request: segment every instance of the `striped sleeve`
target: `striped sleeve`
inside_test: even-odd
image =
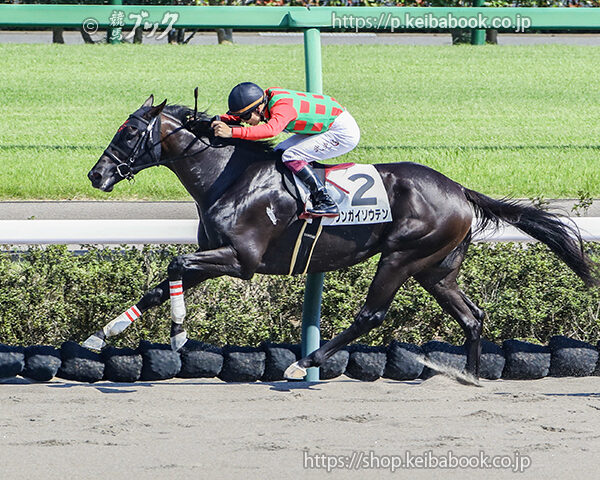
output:
[[[232,123],[233,124],[239,124],[241,120],[238,116],[231,115],[227,114],[221,114],[220,117],[221,121],[228,124]]]
[[[251,140],[260,140],[274,137],[280,133],[292,122],[297,118],[297,113],[294,107],[291,99],[281,99],[274,104],[271,108],[270,114],[271,116],[267,123],[254,126],[235,128],[232,129],[232,137],[239,138]]]

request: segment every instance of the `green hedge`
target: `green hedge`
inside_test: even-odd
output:
[[[131,248],[90,250],[82,254],[74,254],[61,245],[44,249],[34,248],[18,254],[0,253],[0,343],[31,345],[40,343],[57,345],[66,340],[81,341],[137,301],[140,294],[163,279],[169,261],[174,254],[186,251],[187,247],[146,248],[142,251]],[[593,342],[599,338],[600,297],[598,290],[586,290],[581,282],[541,244],[479,244],[471,247],[459,281],[466,293],[487,312],[484,335],[493,341],[515,338],[546,343],[550,336],[558,334]],[[255,345],[263,340],[299,342],[304,277],[273,277],[257,275],[251,282],[222,278],[207,282],[185,297],[188,307],[187,327],[190,337],[220,345],[226,344]],[[386,344],[393,339],[418,343],[434,339],[462,343],[462,332],[455,321],[443,313],[435,301],[415,281],[409,281],[398,293],[383,326],[361,339],[361,343]],[[376,265],[376,258],[364,264],[326,275],[322,311],[322,337],[327,338],[349,325],[363,301]],[[118,346],[135,346],[140,338],[160,342],[168,342],[170,320],[168,303],[147,313],[114,342]]]

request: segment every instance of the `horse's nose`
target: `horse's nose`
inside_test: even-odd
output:
[[[91,182],[93,187],[97,188],[100,184],[102,180],[102,175],[96,171],[95,170],[91,170],[88,174],[88,178],[89,178]]]

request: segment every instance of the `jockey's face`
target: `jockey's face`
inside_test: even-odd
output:
[[[262,113],[263,113],[265,106],[266,105],[262,104],[253,111],[251,117],[245,122],[252,126],[258,125],[263,119]]]

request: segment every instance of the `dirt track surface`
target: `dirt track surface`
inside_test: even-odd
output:
[[[367,384],[345,378],[317,384],[285,383],[226,384],[218,380],[174,380],[154,383],[119,384],[104,382],[90,385],[58,380],[43,384],[30,384],[20,378],[0,382],[0,477],[4,479],[89,479],[268,478],[487,478],[586,478],[597,469],[597,453],[600,448],[600,377],[572,378],[550,378],[534,381],[484,381],[481,388],[461,385],[440,375],[426,381],[398,382],[383,380]],[[512,459],[530,457],[532,465],[519,475],[508,469],[398,469],[390,473],[391,456],[422,455],[480,457],[480,452],[489,457],[507,455]],[[352,470],[344,469],[338,461],[324,455],[357,459]],[[327,475],[325,469],[305,469],[328,464],[339,466]]]

